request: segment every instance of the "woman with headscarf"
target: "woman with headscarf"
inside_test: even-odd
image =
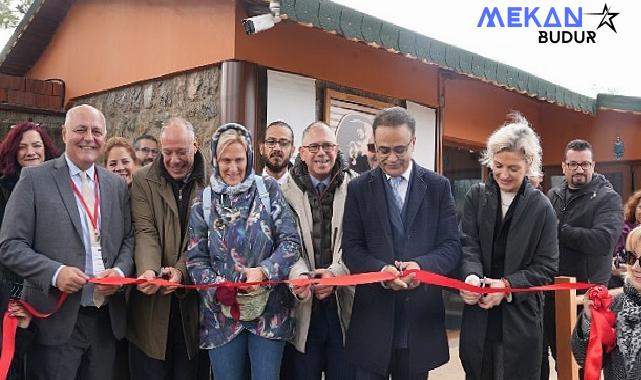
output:
[[[525,293],[510,293],[508,288],[523,288],[551,283],[558,266],[557,225],[555,213],[545,195],[532,187],[527,178],[530,173],[537,173],[541,163],[540,141],[523,116],[515,113],[513,121],[494,131],[488,140],[484,162],[492,171],[486,183],[474,185],[466,195],[461,226],[461,240],[463,249],[462,272],[466,283],[495,288],[507,288],[508,293],[484,293],[464,291],[460,292],[465,303],[462,320],[460,344],[460,357],[468,380],[539,380],[542,357],[542,340],[543,296],[541,292]]]
[[[213,170],[209,187],[193,204],[189,222],[188,270],[195,284],[230,282],[261,282],[287,279],[290,269],[300,256],[300,242],[295,220],[275,181],[255,175],[252,165],[254,158],[251,135],[242,125],[231,123],[222,126],[213,134],[211,146]],[[243,379],[245,357],[249,357],[252,379],[277,380],[285,341],[293,336],[294,327],[293,312],[293,297],[285,284],[272,286],[252,286],[241,288],[221,287],[201,290],[200,331],[200,348],[208,350],[215,380]]]

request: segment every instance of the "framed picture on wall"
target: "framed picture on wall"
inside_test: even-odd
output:
[[[351,169],[359,173],[366,171],[376,166],[373,135],[371,126],[375,115],[381,109],[393,107],[394,104],[380,101],[361,96],[339,92],[331,89],[325,89],[324,121],[335,131],[339,147]]]

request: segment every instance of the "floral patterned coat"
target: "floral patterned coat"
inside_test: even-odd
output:
[[[264,179],[271,205],[269,211],[261,202],[252,170],[241,184],[229,188],[218,176],[214,159],[214,169],[211,180],[212,200],[209,228],[203,217],[202,193],[198,195],[192,206],[189,221],[189,240],[187,254],[187,267],[194,284],[217,283],[226,281],[241,282],[239,267],[261,267],[271,281],[287,279],[290,269],[300,256],[300,240],[294,215],[282,195],[277,183],[270,179]],[[237,321],[224,315],[215,295],[216,287],[200,291],[200,346],[203,350],[216,348],[230,341],[244,330],[265,338],[283,340],[290,339],[294,333],[293,297],[286,285],[270,286],[270,292],[264,312],[259,318],[251,321]],[[227,124],[218,129],[213,138],[212,152],[216,152],[217,137],[227,129],[238,129],[252,139],[244,128],[236,124]],[[248,142],[248,162],[253,162],[253,153]]]

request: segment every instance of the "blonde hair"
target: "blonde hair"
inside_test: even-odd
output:
[[[216,158],[226,148],[234,143],[238,143],[242,145],[246,151],[248,147],[245,139],[239,131],[234,129],[230,129],[220,134],[216,148],[216,153],[215,151]]]
[[[638,242],[641,238],[641,226],[639,226],[632,229],[627,236],[625,247],[626,251],[633,251]],[[638,254],[641,254],[641,252],[638,252]]]
[[[487,142],[487,151],[483,154],[482,163],[491,168],[494,159],[494,155],[503,152],[511,152],[520,153],[529,167],[529,171],[525,175],[532,176],[540,175],[542,162],[542,150],[539,138],[530,126],[526,118],[518,112],[513,112],[509,115],[512,121],[505,124],[491,134]]]

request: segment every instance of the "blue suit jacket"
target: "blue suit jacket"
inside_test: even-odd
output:
[[[357,285],[350,326],[346,338],[348,358],[357,366],[383,375],[388,369],[392,353],[396,297],[405,297],[407,321],[409,332],[408,347],[410,356],[409,360],[412,373],[424,373],[449,361],[447,340],[444,322],[444,310],[441,288],[422,285],[413,290],[395,292],[384,288],[379,284]],[[415,261],[424,270],[446,275],[458,267],[461,251],[454,202],[447,179],[414,163],[410,188],[406,196],[407,208],[405,231],[407,241],[404,254],[405,261]],[[343,257],[347,266],[352,273],[380,271],[385,265],[394,263],[393,241],[385,192],[385,174],[379,168],[364,174],[349,182],[343,222]]]

